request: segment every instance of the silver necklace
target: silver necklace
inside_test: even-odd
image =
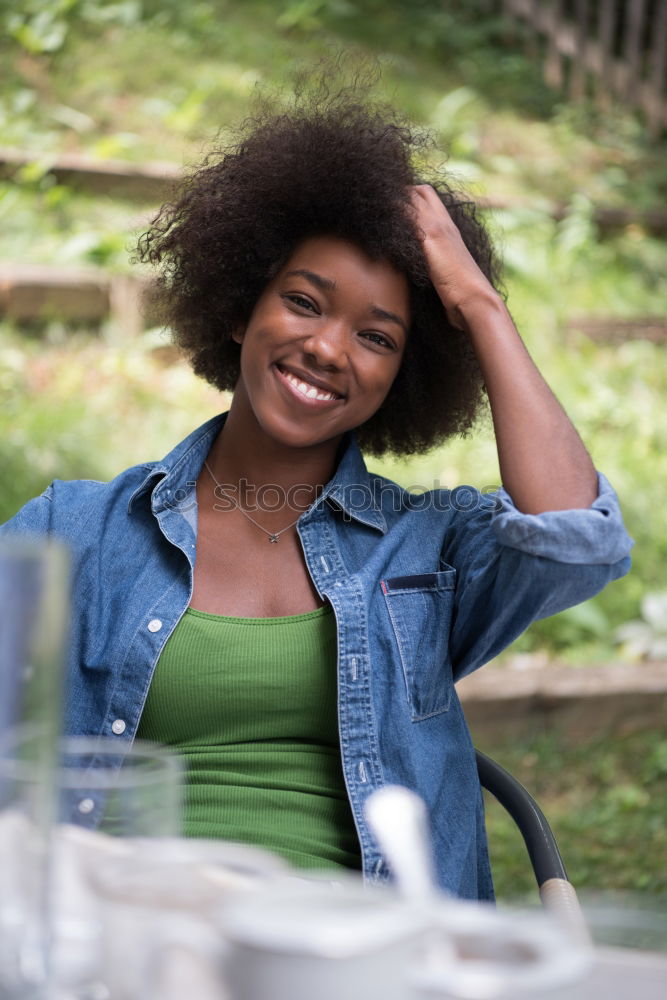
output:
[[[276,532],[272,532],[265,528],[260,524],[245,511],[237,500],[227,494],[212,472],[206,460],[204,465],[220,493],[226,498],[232,501],[242,515],[268,536],[269,542],[275,544],[279,541],[279,537],[296,524],[299,519],[300,515],[292,522],[282,529]]]

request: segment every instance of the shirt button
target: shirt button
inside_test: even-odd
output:
[[[94,800],[91,798],[84,798],[79,802],[78,807],[79,812],[83,814],[88,814],[92,812],[95,806]]]
[[[126,724],[124,720],[120,719],[116,719],[112,724],[111,728],[113,733],[116,735],[120,735],[123,734],[126,728]]]
[[[158,632],[162,627],[162,621],[156,618],[152,620],[148,623],[148,630],[153,633]]]

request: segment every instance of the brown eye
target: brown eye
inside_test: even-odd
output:
[[[288,293],[282,296],[287,301],[291,302],[301,308],[303,308],[316,313],[316,308],[313,302],[309,299],[296,293]]]
[[[384,335],[376,331],[369,331],[362,334],[363,337],[373,343],[385,348],[394,349],[395,345]]]

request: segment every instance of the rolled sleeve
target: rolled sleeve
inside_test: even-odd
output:
[[[502,507],[494,516],[492,528],[499,543],[531,555],[544,557],[559,562],[593,565],[613,565],[628,556],[633,543],[624,526],[617,496],[604,474],[598,473],[598,495],[589,508],[551,511],[533,515],[521,513],[515,506],[509,494],[502,488],[496,493]]]
[[[517,509],[507,491],[501,490],[495,495],[500,502],[492,513],[478,510],[454,523],[445,541],[442,560],[456,569],[457,577],[453,623],[450,638],[450,647],[455,680],[475,669],[500,652],[534,621],[557,613],[592,597],[610,582],[624,575],[630,567],[629,552],[633,544],[624,527],[616,493],[604,476],[599,475],[599,494],[589,508],[548,512],[528,516]]]

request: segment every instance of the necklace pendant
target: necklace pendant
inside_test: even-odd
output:
[[[278,542],[278,536],[275,534],[271,534],[270,533],[269,538],[270,543],[274,543],[274,544]]]

